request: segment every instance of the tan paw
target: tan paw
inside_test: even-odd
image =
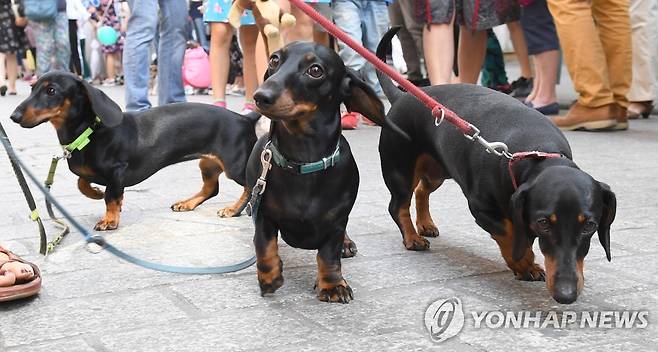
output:
[[[407,250],[419,251],[423,251],[429,249],[430,245],[429,241],[428,240],[417,235],[416,236],[410,239],[405,239],[403,242]]]
[[[181,202],[174,203],[170,208],[175,212],[182,212],[191,211],[195,209],[196,207],[195,205],[189,202],[185,201],[179,201]]]
[[[236,216],[237,211],[232,207],[226,207],[221,209],[217,212],[217,215],[222,218],[227,218]]]
[[[94,230],[99,231],[103,231],[114,230],[118,228],[118,220],[112,220],[102,219],[101,221],[97,222],[97,223],[94,228]]]

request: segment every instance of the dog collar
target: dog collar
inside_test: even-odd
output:
[[[518,152],[513,154],[508,163],[508,168],[511,180],[515,190],[519,187],[515,176],[513,168],[516,163],[524,159],[535,159],[542,160],[552,158],[561,158],[565,156],[559,153],[549,153],[537,151],[533,151],[529,152]]]
[[[331,155],[327,156],[316,162],[304,163],[299,163],[287,160],[276,147],[273,143],[269,143],[269,147],[272,152],[272,158],[276,165],[286,170],[288,170],[301,175],[325,170],[336,165],[340,159],[340,140],[334,151]]]
[[[66,151],[71,152],[84,149],[90,142],[90,138],[89,138],[94,131],[101,122],[101,119],[97,116],[94,123],[83,131],[73,142],[67,145],[63,145],[63,147]]]

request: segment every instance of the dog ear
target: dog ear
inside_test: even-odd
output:
[[[411,137],[398,126],[386,119],[385,109],[383,104],[372,88],[367,85],[358,75],[356,71],[346,68],[346,75],[343,80],[341,86],[341,92],[343,96],[343,101],[348,111],[352,111],[360,113],[378,125],[392,130],[406,140],[411,142]]]
[[[120,107],[102,91],[94,87],[84,80],[80,80],[88,96],[93,112],[101,119],[102,124],[108,127],[114,127],[119,125],[123,119],[123,113]]]
[[[599,221],[598,232],[599,240],[605,251],[607,260],[611,262],[610,243],[610,227],[616,216],[616,197],[608,185],[602,182],[599,182],[601,189],[603,201],[603,208],[601,217]]]
[[[380,126],[384,125],[385,115],[384,105],[375,93],[373,89],[366,84],[358,75],[356,71],[346,68],[346,75],[343,80],[341,90],[343,94],[343,101],[348,111],[353,112],[357,112],[363,115]]]
[[[520,261],[524,256],[528,247],[532,245],[532,241],[530,239],[530,229],[525,218],[525,205],[527,196],[530,186],[526,184],[522,184],[515,192],[512,196],[510,200],[513,228],[514,234],[512,254],[512,259],[515,261]]]

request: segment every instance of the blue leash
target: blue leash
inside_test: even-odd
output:
[[[232,265],[213,267],[195,267],[175,266],[150,262],[133,256],[123,251],[109,243],[102,237],[98,235],[93,235],[70,215],[70,213],[42,186],[38,180],[15,153],[6,135],[0,136],[0,140],[11,161],[15,162],[25,173],[44,195],[48,201],[52,203],[71,224],[75,228],[84,236],[87,243],[94,243],[116,256],[130,263],[152,270],[164,272],[184,274],[219,274],[235,272],[248,268],[255,263],[256,257],[254,256]]]

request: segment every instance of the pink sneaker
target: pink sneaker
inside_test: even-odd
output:
[[[225,101],[217,101],[212,104],[218,107],[226,108],[227,106]]]
[[[357,128],[359,119],[361,116],[361,114],[354,112],[347,112],[342,115],[341,120],[341,125],[342,129],[347,130],[352,130]]]
[[[241,112],[242,116],[243,115],[256,111],[256,107],[254,103],[245,103]]]

